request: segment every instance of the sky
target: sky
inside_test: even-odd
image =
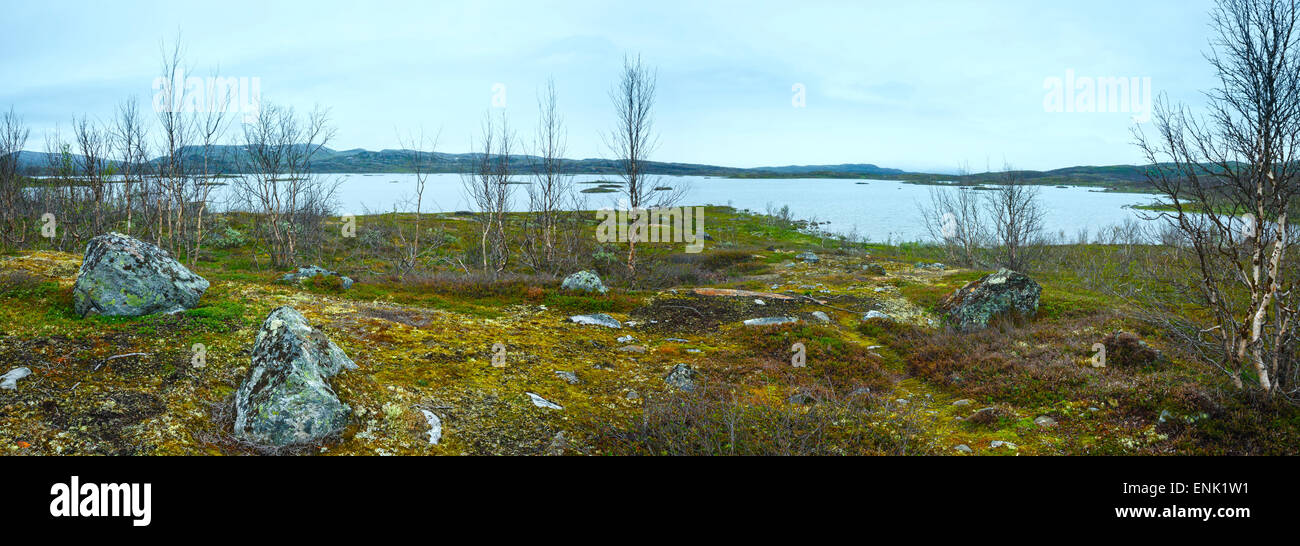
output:
[[[1199,108],[1216,79],[1203,55],[1210,49],[1209,0],[1051,2],[1047,0],[790,2],[656,1],[353,1],[93,2],[1,0],[8,24],[0,41],[0,109],[12,108],[33,130],[27,149],[43,151],[45,138],[59,127],[66,138],[74,115],[109,122],[119,104],[133,97],[151,115],[162,47],[179,39],[192,77],[218,75],[258,81],[261,101],[305,111],[325,107],[337,132],[331,149],[396,149],[407,134],[438,135],[438,152],[465,153],[485,114],[506,116],[525,150],[537,125],[537,91],[552,78],[568,133],[568,158],[611,157],[603,138],[615,121],[609,94],[625,55],[638,55],[658,73],[655,123],[660,143],[650,159],[740,167],[857,163],[928,172],[950,172],[964,164],[976,172],[1005,165],[1028,169],[1141,163],[1131,130],[1142,126],[1142,97],[1148,93]],[[1098,102],[1094,77],[1130,82],[1131,104]]]

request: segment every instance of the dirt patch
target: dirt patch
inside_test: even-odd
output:
[[[656,297],[646,305],[632,311],[630,315],[641,324],[637,328],[662,332],[705,334],[716,331],[718,326],[755,318],[779,316],[803,317],[815,309],[804,310],[810,304],[796,300],[764,300],[764,305],[757,304],[752,297],[703,296],[692,293],[683,294],[668,293]]]

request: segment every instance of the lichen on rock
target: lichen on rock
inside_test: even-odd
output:
[[[280,307],[270,313],[259,330],[252,352],[252,365],[248,375],[236,394],[234,432],[240,438],[258,444],[280,446],[305,443],[321,439],[345,427],[350,415],[350,408],[339,400],[327,379],[347,369],[357,368],[350,358],[321,332],[311,327],[301,314],[289,307]]]
[[[201,296],[209,287],[208,281],[192,272],[174,259],[164,250],[152,244],[118,233],[110,233],[96,237],[89,242],[73,290],[74,307],[77,315],[140,316],[163,312],[172,312],[196,307]]]

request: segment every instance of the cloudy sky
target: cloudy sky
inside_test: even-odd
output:
[[[651,2],[424,1],[86,2],[4,0],[7,25],[0,38],[0,108],[12,107],[34,130],[28,149],[42,150],[46,133],[81,114],[108,121],[117,104],[133,96],[149,110],[162,44],[180,34],[193,74],[259,78],[262,100],[309,110],[315,103],[329,108],[338,133],[332,148],[394,148],[409,130],[440,134],[439,151],[464,153],[485,112],[500,113],[500,102],[519,136],[526,139],[536,121],[536,90],[553,77],[569,133],[569,157],[607,157],[601,136],[614,122],[608,94],[624,54],[637,54],[658,70],[657,126],[662,142],[653,159],[744,167],[795,164],[868,163],[912,170],[949,171],[965,161],[975,170],[1006,163],[1034,169],[1141,162],[1129,133],[1135,122],[1133,112],[1052,112],[1044,107],[1052,78],[1149,78],[1152,92],[1195,105],[1215,80],[1202,55],[1208,49],[1210,0],[1051,2],[1045,0],[790,2],[655,1]]]

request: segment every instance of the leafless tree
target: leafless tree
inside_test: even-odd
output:
[[[523,240],[524,255],[535,270],[547,270],[555,266],[559,243],[557,233],[563,208],[567,205],[573,186],[573,177],[564,164],[567,136],[563,120],[558,111],[556,90],[553,80],[548,80],[547,85],[538,97],[539,121],[533,145],[534,149],[531,167],[533,182],[527,186],[529,209],[526,230],[528,234]]]
[[[271,104],[263,104],[253,123],[243,126],[243,176],[234,178],[232,188],[237,204],[258,215],[273,267],[282,268],[296,266],[300,236],[319,237],[324,217],[328,214],[339,182],[311,171],[311,162],[333,137],[334,131],[329,125],[327,111],[318,107],[303,119],[297,116],[293,109]]]
[[[397,273],[400,279],[417,267],[425,256],[421,246],[422,228],[422,212],[429,175],[433,172],[438,136],[429,139],[421,132],[417,135],[411,135],[405,138],[399,138],[400,146],[409,152],[408,165],[413,175],[415,182],[414,194],[410,197],[409,201],[414,210],[414,227],[408,231],[399,220],[395,226],[401,255],[397,264]],[[394,210],[394,217],[398,216]]]
[[[653,110],[656,98],[657,72],[644,65],[640,57],[625,56],[619,79],[609,94],[615,110],[616,118],[615,129],[605,136],[606,145],[618,163],[618,174],[623,183],[622,194],[632,215],[649,208],[671,205],[685,193],[684,186],[665,191],[658,190],[657,179],[646,172],[650,156],[658,146],[658,136],[654,125]],[[629,273],[635,273],[637,233],[629,233],[627,263]]]
[[[1037,244],[1042,237],[1045,212],[1039,203],[1039,189],[1029,184],[1020,173],[1007,166],[996,189],[985,192],[985,210],[990,223],[997,265],[1019,271],[1025,270],[1029,264],[1032,245]]]
[[[109,165],[110,147],[111,143],[109,134],[86,116],[73,120],[74,134],[76,148],[80,155],[81,172],[79,179],[89,193],[90,199],[88,205],[91,210],[90,227],[92,236],[104,233],[105,215],[113,198],[111,191]]]
[[[929,189],[929,205],[921,205],[921,214],[925,228],[932,239],[943,243],[951,260],[966,266],[974,266],[978,264],[980,250],[986,246],[988,238],[988,227],[984,217],[984,204],[977,192],[965,187],[946,187],[934,186]],[[970,174],[968,168],[963,165],[959,170],[958,179],[963,180]]]
[[[24,203],[26,199],[25,190],[25,183],[21,175],[20,164],[20,155],[26,145],[29,135],[29,130],[21,118],[17,116],[12,108],[0,118],[0,227],[4,232],[0,240],[0,246],[15,246],[23,243],[28,235],[23,226]]]
[[[1265,393],[1294,397],[1297,390],[1296,341],[1297,314],[1296,267],[1288,259],[1288,251],[1297,241],[1289,226],[1289,215],[1297,190],[1297,150],[1300,146],[1300,63],[1296,27],[1300,14],[1297,0],[1219,0],[1212,14],[1216,35],[1207,58],[1218,74],[1218,86],[1208,93],[1207,114],[1200,116],[1162,97],[1155,109],[1153,135],[1134,129],[1137,141],[1151,165],[1148,171],[1151,182],[1162,195],[1161,204],[1172,210],[1153,215],[1177,227],[1188,241],[1196,268],[1194,280],[1185,283],[1180,292],[1194,298],[1212,317],[1210,326],[1195,332],[1194,341],[1210,337],[1218,349],[1206,359],[1220,366],[1240,388],[1247,381]]]
[[[495,275],[504,271],[509,261],[509,243],[505,227],[506,217],[514,189],[511,179],[511,158],[514,136],[509,127],[506,115],[502,112],[499,123],[494,123],[490,114],[485,115],[482,126],[475,155],[475,164],[471,172],[462,174],[462,184],[467,197],[477,211],[477,219],[480,224],[480,243],[482,269]]]
[[[119,106],[113,132],[113,145],[122,178],[124,203],[126,218],[124,232],[130,235],[134,233],[134,210],[139,203],[135,199],[135,195],[143,185],[143,180],[148,168],[147,130],[140,117],[136,101],[132,99],[122,102]]]

